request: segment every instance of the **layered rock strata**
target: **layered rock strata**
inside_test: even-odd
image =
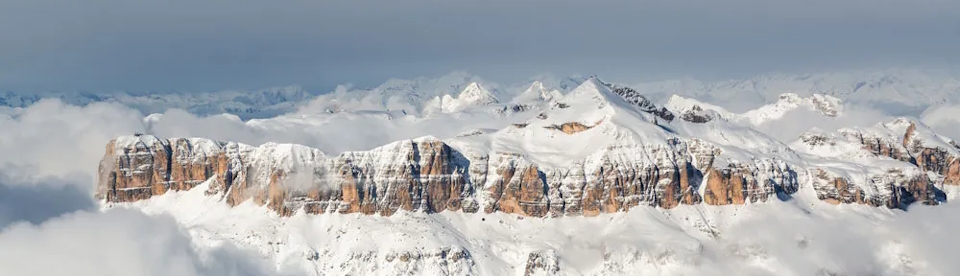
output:
[[[395,142],[373,150],[328,156],[318,150],[296,145],[268,143],[257,147],[205,139],[161,138],[145,135],[122,137],[109,142],[99,168],[100,174],[97,196],[108,202],[128,202],[145,199],[172,190],[189,190],[208,180],[208,194],[222,197],[227,204],[236,205],[249,200],[286,215],[302,210],[308,213],[355,213],[389,215],[401,210],[427,212],[455,211],[470,212],[502,212],[534,217],[552,217],[568,215],[594,216],[599,214],[625,211],[637,206],[675,207],[679,205],[740,205],[787,197],[799,190],[803,175],[813,175],[818,198],[833,203],[854,203],[901,208],[914,202],[934,204],[940,201],[935,183],[956,183],[949,175],[957,175],[956,158],[937,154],[937,150],[917,149],[921,154],[914,157],[919,167],[948,176],[941,179],[908,176],[871,179],[880,189],[867,193],[847,179],[812,168],[799,168],[777,159],[757,159],[747,162],[720,164],[714,161],[722,151],[699,140],[671,138],[666,145],[612,146],[566,167],[542,167],[515,153],[466,154],[437,139],[425,138]]]
[[[838,175],[816,168],[812,170],[813,182],[818,198],[834,204],[845,203],[855,203],[894,208],[906,208],[906,203],[919,202],[930,205],[935,205],[946,199],[944,193],[938,188],[947,185],[960,185],[960,157],[950,143],[937,144],[933,138],[924,136],[934,136],[929,130],[921,130],[917,123],[906,119],[899,119],[889,123],[879,125],[883,131],[863,131],[847,129],[839,131],[840,138],[846,141],[837,141],[838,138],[812,134],[804,135],[801,140],[812,147],[835,146],[842,143],[851,143],[869,158],[901,161],[904,166],[886,168],[883,172],[873,174],[862,180],[867,185],[854,185],[855,180],[848,177]]]

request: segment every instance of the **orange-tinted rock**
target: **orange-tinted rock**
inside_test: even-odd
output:
[[[546,128],[559,130],[567,134],[573,134],[587,130],[594,126],[588,126],[578,122],[568,122],[560,125],[555,125],[549,126]]]
[[[892,158],[898,160],[909,161],[910,157],[900,150],[900,148],[893,144],[886,142],[879,138],[871,138],[867,137],[863,139],[864,149],[869,151],[875,155],[880,156],[884,156]]]
[[[465,168],[459,165],[462,158],[446,145],[438,141],[427,141],[398,144],[393,155],[401,157],[398,162],[379,168],[370,163],[381,156],[358,154],[340,156],[325,164],[330,172],[323,175],[308,171],[288,171],[271,165],[250,164],[251,147],[234,144],[221,144],[211,145],[209,140],[170,139],[153,141],[148,137],[149,143],[124,141],[130,145],[118,146],[116,140],[109,143],[100,167],[100,176],[97,196],[111,202],[126,202],[144,199],[173,190],[190,189],[210,179],[208,194],[222,193],[227,204],[236,205],[248,200],[275,210],[287,216],[301,208],[312,213],[335,211],[346,213],[359,212],[369,214],[381,213],[388,215],[400,210],[437,212],[445,210],[459,210],[463,207],[462,197],[472,196],[473,188],[467,186]],[[302,177],[305,173],[309,182],[322,178],[336,183],[337,190],[310,185],[301,189],[288,182],[295,176]],[[201,151],[195,143],[207,143]],[[475,211],[474,203],[467,203]]]
[[[751,203],[764,201],[774,194],[775,189],[767,184],[758,182],[752,171],[731,164],[731,167],[719,170],[712,168],[708,170],[703,198],[704,202],[710,205],[741,205],[749,202]]]
[[[916,202],[927,205],[939,205],[938,191],[924,174],[909,176],[896,171],[890,171],[884,176],[879,176],[869,180],[871,185],[877,189],[868,195],[860,186],[854,185],[846,178],[831,175],[819,169],[815,177],[819,184],[813,185],[819,199],[832,204],[861,204],[873,206],[904,209],[909,205]],[[894,183],[885,180],[885,178],[892,179]]]
[[[879,156],[885,156],[915,165],[922,170],[928,172],[933,172],[938,174],[944,176],[944,184],[956,185],[960,184],[960,156],[956,156],[950,153],[950,149],[939,147],[928,147],[924,145],[923,141],[917,138],[918,127],[916,122],[910,122],[903,135],[899,144],[876,137],[861,137],[864,148]],[[949,142],[956,147],[954,142]]]
[[[848,203],[867,204],[863,190],[849,183],[845,178],[837,177],[830,177],[825,171],[819,171],[816,177],[829,184],[820,189],[819,188],[817,195],[819,199],[831,204],[836,205],[843,203]]]
[[[943,175],[944,177],[944,183],[950,185],[960,185],[960,158],[952,158]]]
[[[509,164],[505,166],[497,169],[499,177],[489,190],[491,197],[497,204],[488,206],[485,210],[488,213],[496,211],[507,213],[513,213],[528,216],[543,217],[549,212],[549,201],[545,194],[547,189],[543,176],[536,166],[530,165]]]

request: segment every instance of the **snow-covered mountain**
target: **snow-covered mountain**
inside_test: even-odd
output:
[[[487,106],[499,103],[499,100],[489,91],[485,89],[479,84],[475,82],[471,82],[467,87],[462,90],[456,98],[453,97],[448,94],[441,96],[434,97],[431,101],[427,102],[423,108],[423,114],[428,115],[435,113],[450,113],[459,112],[472,107],[481,106]]]
[[[849,103],[859,107],[880,110],[889,116],[918,116],[929,108],[943,105],[960,103],[960,76],[941,71],[913,69],[888,69],[809,74],[766,74],[739,80],[705,81],[690,78],[639,83],[617,82],[614,88],[619,93],[631,93],[642,96],[644,101],[665,105],[673,95],[709,103],[722,104],[726,109],[740,113],[777,101],[785,94],[792,94],[800,98],[807,98],[816,95]],[[580,77],[559,78],[547,75],[538,76],[520,84],[499,84],[462,72],[455,72],[435,79],[423,78],[412,80],[391,80],[376,88],[355,90],[344,89],[320,97],[301,111],[310,112],[345,110],[402,110],[408,113],[419,114],[427,103],[447,95],[454,97],[471,83],[479,83],[501,102],[513,103],[507,106],[506,111],[524,109],[515,102],[538,98],[548,101],[556,95],[537,95],[554,91],[561,93],[568,92],[587,78]],[[537,83],[543,87],[542,91],[532,85]]]
[[[329,93],[321,91],[307,91],[295,86],[272,88],[255,91],[231,91],[178,93],[114,92],[78,93],[68,92],[58,93],[22,94],[14,92],[0,92],[0,107],[25,107],[45,98],[58,98],[71,105],[85,105],[96,102],[114,102],[135,108],[145,114],[160,113],[172,108],[182,109],[201,116],[225,113],[237,115],[242,119],[267,118],[291,112],[336,112],[346,110],[395,110],[418,115],[448,95],[453,99],[472,84],[478,84],[499,102],[512,103],[507,109],[523,109],[515,102],[539,98],[546,102],[558,93],[568,92],[587,78],[577,76],[561,78],[542,74],[524,82],[512,84],[502,84],[480,78],[465,72],[457,71],[436,78],[392,79],[374,88],[359,89],[343,86]],[[724,107],[733,111],[742,112],[777,100],[782,94],[791,93],[801,97],[809,97],[815,94],[832,97],[852,104],[879,109],[892,116],[918,116],[929,107],[960,102],[960,76],[940,71],[912,69],[889,69],[810,74],[767,74],[739,80],[705,81],[690,78],[638,83],[617,86],[634,91],[649,102],[665,104],[672,95],[714,103],[723,103]],[[531,86],[538,83],[541,88]]]
[[[708,102],[725,103],[727,108],[735,111],[742,112],[762,104],[776,101],[781,94],[792,93],[805,98],[817,94],[834,97],[844,101],[878,108],[897,116],[906,115],[915,116],[932,105],[947,103],[957,103],[960,99],[960,76],[943,71],[920,69],[888,69],[884,70],[866,70],[809,74],[765,74],[746,79],[707,82],[689,78],[636,84],[631,86],[655,99],[665,99],[674,94],[694,98]]]
[[[753,125],[761,125],[768,122],[777,121],[792,111],[803,110],[812,111],[826,117],[836,117],[842,115],[842,104],[840,99],[826,95],[817,94],[804,98],[792,93],[785,93],[780,95],[776,102],[753,109],[740,114],[733,113],[721,107],[676,95],[671,96],[665,105],[669,109],[679,113],[688,121],[708,121],[714,119],[741,121]]]
[[[243,122],[246,127],[265,133],[293,129],[321,139],[306,145],[273,142],[256,145],[199,138],[166,138],[147,134],[119,137],[109,142],[99,167],[98,196],[108,208],[128,206],[159,213],[170,213],[186,223],[194,236],[212,242],[233,241],[258,252],[284,272],[313,275],[399,274],[404,275],[601,275],[737,273],[778,274],[792,257],[771,244],[746,244],[735,236],[752,220],[773,216],[810,216],[835,217],[850,211],[877,221],[890,220],[903,210],[945,204],[960,195],[960,146],[914,118],[875,118],[874,124],[811,128],[792,136],[768,127],[793,123],[789,116],[800,111],[806,121],[846,122],[855,114],[850,94],[784,93],[746,111],[726,109],[701,98],[673,96],[662,107],[640,89],[589,78],[574,86],[537,82],[521,86],[504,87],[463,75],[439,80],[394,81],[374,89],[319,96],[297,113]],[[922,274],[939,271],[926,266],[921,253],[906,249],[894,238],[882,240],[886,249],[863,257],[875,261],[872,267],[849,266],[816,259],[791,270],[798,275],[875,274]],[[801,250],[821,250],[828,237],[799,235],[781,241]]]

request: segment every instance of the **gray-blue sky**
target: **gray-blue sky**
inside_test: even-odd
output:
[[[745,76],[768,71],[818,71],[880,66],[960,64],[960,1],[950,0],[819,0],[801,1],[767,0],[695,1],[500,1],[313,1],[189,0],[145,1],[98,0],[0,0],[0,90],[29,91],[60,90],[194,90],[247,89],[294,84],[322,90],[347,81],[363,86],[376,84],[390,77],[412,77],[464,70],[496,80],[524,79],[538,73],[573,74],[599,74],[614,80],[651,79],[691,75],[704,78]]]

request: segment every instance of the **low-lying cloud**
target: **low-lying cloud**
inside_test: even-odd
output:
[[[95,103],[83,107],[68,105],[54,99],[41,101],[18,112],[12,116],[0,116],[0,127],[4,132],[0,139],[0,165],[24,166],[26,175],[41,176],[58,176],[63,177],[73,173],[82,173],[94,177],[96,168],[90,164],[96,164],[103,152],[107,141],[119,135],[129,135],[143,130],[142,115],[135,110],[120,105],[104,103]]]
[[[0,167],[0,275],[21,275],[25,276],[66,275],[88,276],[101,275],[181,275],[190,276],[213,275],[275,275],[256,255],[239,249],[228,243],[218,247],[198,246],[191,236],[172,217],[148,215],[134,209],[112,209],[100,213],[90,192],[83,187],[90,187],[89,178],[64,178],[48,177],[18,178],[10,175],[11,167]]]
[[[76,211],[91,211],[95,209],[95,204],[88,190],[82,189],[84,185],[72,183],[68,180],[54,177],[44,177],[38,180],[30,180],[16,179],[6,174],[7,168],[0,168],[0,230],[15,222],[26,222],[34,224],[38,224],[55,217]]]
[[[150,216],[135,210],[113,209],[102,213],[83,211],[65,214],[38,224],[20,223],[9,226],[0,233],[0,272],[4,275],[76,275],[80,276],[107,275],[181,275],[190,276],[213,275],[270,275],[269,271],[257,258],[229,246],[214,248],[199,248],[193,244],[189,235],[170,216]]]
[[[112,104],[96,103],[81,107],[64,104],[60,100],[49,99],[22,109],[8,110],[0,118],[0,128],[5,130],[0,140],[0,180],[0,275],[82,275],[275,275],[275,271],[254,253],[240,249],[227,243],[218,246],[198,245],[194,238],[171,217],[148,215],[134,209],[111,209],[102,213],[93,197],[97,166],[108,141],[117,136],[143,132],[148,129],[139,112],[128,107]],[[183,118],[171,116],[182,124],[196,126],[187,132],[168,131],[172,134],[205,134],[227,129],[230,125],[218,120],[187,116]],[[240,131],[223,137],[251,137],[255,135]]]
[[[921,118],[924,123],[938,131],[939,134],[944,135],[953,139],[960,139],[960,112],[960,105],[954,104],[945,105],[935,106],[928,109],[921,115]]]

